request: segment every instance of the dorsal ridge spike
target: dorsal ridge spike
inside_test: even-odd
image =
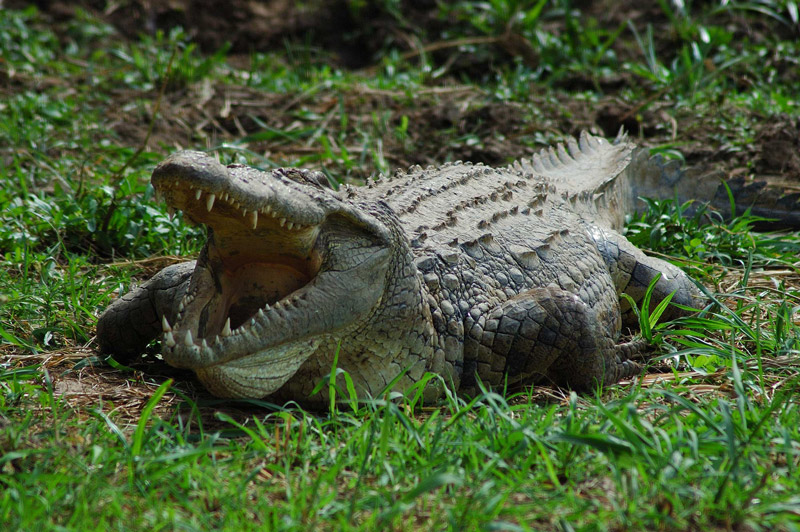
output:
[[[551,168],[555,168],[559,166],[559,162],[557,154],[554,148],[553,147],[549,147],[547,151],[548,159],[549,157],[550,166]]]
[[[577,160],[583,155],[578,144],[577,140],[572,136],[570,136],[567,141],[567,145],[569,153],[573,160]]]
[[[579,145],[581,152],[587,155],[593,150],[593,146],[590,139],[592,138],[591,134],[586,130],[582,130],[579,139]]]
[[[542,159],[539,153],[535,153],[531,159],[531,166],[535,172],[543,172],[545,169],[543,164]]]
[[[562,165],[568,165],[574,161],[567,152],[563,143],[558,143],[556,150],[558,158]]]

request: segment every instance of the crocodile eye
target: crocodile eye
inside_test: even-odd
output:
[[[331,189],[332,187],[326,175],[322,172],[303,169],[291,168],[279,168],[274,171],[276,174],[287,178],[298,183],[314,185],[326,189]]]
[[[323,188],[332,188],[329,180],[327,176],[323,172],[317,171],[309,171],[306,175],[307,179],[313,183]]]

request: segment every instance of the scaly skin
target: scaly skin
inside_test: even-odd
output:
[[[544,381],[584,389],[634,376],[641,368],[629,358],[642,350],[642,342],[619,343],[622,326],[635,326],[628,308],[619,304],[623,291],[640,302],[654,275],[661,274],[652,299],[654,306],[674,291],[672,302],[697,309],[704,303],[694,283],[678,268],[640,252],[619,233],[626,213],[633,212],[636,197],[653,193],[671,195],[682,174],[620,138],[613,144],[587,135],[502,169],[458,163],[424,169],[417,167],[359,188],[347,187],[338,193],[324,186],[321,174],[288,168],[267,173],[240,165],[224,167],[203,153],[176,152],[157,167],[151,181],[159,194],[191,220],[209,226],[209,238],[195,265],[176,265],[112,304],[98,320],[98,341],[102,351],[124,355],[138,352],[163,329],[162,356],[171,365],[192,369],[211,392],[222,397],[272,397],[306,402],[325,401],[326,397],[309,397],[314,387],[330,370],[338,349],[338,366],[349,373],[361,397],[379,395],[394,380],[394,390],[408,390],[428,371],[443,376],[441,381],[465,394],[475,393],[479,379],[489,386],[517,385]],[[432,399],[442,392],[440,385],[430,385],[425,395]],[[669,306],[665,319],[681,315],[678,307]]]

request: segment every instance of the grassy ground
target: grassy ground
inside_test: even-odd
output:
[[[332,411],[312,414],[290,405],[215,401],[187,374],[164,366],[152,353],[128,367],[98,357],[92,342],[96,316],[120,290],[199,248],[203,232],[172,218],[155,201],[147,178],[155,163],[176,147],[214,148],[222,159],[262,166],[289,165],[322,168],[334,182],[355,181],[392,167],[460,159],[502,164],[583,128],[612,136],[621,124],[651,150],[736,178],[769,178],[791,192],[800,180],[793,144],[800,136],[798,8],[794,1],[726,2],[693,6],[659,1],[644,9],[622,3],[577,10],[570,2],[451,2],[409,15],[398,1],[344,3],[355,28],[348,38],[373,43],[355,68],[311,37],[294,36],[256,53],[237,48],[240,27],[225,33],[235,46],[207,49],[209,34],[175,29],[127,39],[92,11],[41,13],[32,8],[0,10],[0,404],[0,523],[7,530],[403,529],[582,530],[795,530],[800,528],[800,414],[796,397],[800,375],[800,238],[797,233],[757,233],[748,214],[725,220],[710,211],[683,218],[674,202],[656,202],[628,227],[631,240],[682,265],[707,287],[716,305],[702,315],[663,325],[641,318],[659,354],[647,376],[588,395],[540,387],[514,396],[487,392],[469,401],[450,396],[441,406],[422,405],[417,396],[358,402],[334,389],[341,401]]]

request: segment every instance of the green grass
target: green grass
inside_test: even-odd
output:
[[[98,408],[75,410],[44,389],[21,412],[19,394],[36,386],[5,379],[3,410],[15,420],[4,432],[2,505],[4,521],[24,530],[48,523],[83,529],[136,529],[155,528],[305,529],[328,526],[365,529],[424,527],[434,529],[602,527],[602,523],[636,529],[750,525],[770,529],[800,509],[796,488],[798,412],[790,384],[773,393],[763,386],[757,371],[734,365],[731,370],[732,396],[723,393],[691,394],[692,386],[678,382],[660,384],[657,388],[617,390],[603,400],[572,395],[551,404],[486,392],[468,403],[452,398],[435,410],[416,410],[410,402],[371,401],[352,412],[345,408],[329,416],[313,416],[295,409],[235,421],[225,413],[215,414],[228,427],[205,431],[192,402],[164,419],[148,417],[169,380],[150,399],[133,431],[123,429]]]
[[[559,138],[607,99],[608,80],[619,75],[625,83],[613,96],[644,112],[653,106],[686,125],[693,138],[746,156],[763,122],[800,114],[790,67],[800,51],[796,38],[785,37],[798,22],[795,1],[659,4],[662,24],[607,23],[581,12],[572,2],[500,1],[439,3],[434,15],[454,23],[420,33],[421,44],[446,43],[445,57],[469,55],[470,64],[449,63],[435,50],[409,56],[394,32],[369,70],[352,72],[332,66],[326,50],[289,41],[282,49],[250,54],[248,67],[233,67],[226,48],[203,55],[184,30],[174,30],[125,42],[113,28],[82,11],[71,21],[51,25],[35,10],[0,10],[0,348],[0,522],[4,530],[311,530],[315,529],[480,530],[797,530],[800,526],[800,416],[796,400],[800,375],[799,235],[754,233],[755,218],[746,215],[729,220],[704,208],[683,217],[687,206],[656,200],[627,226],[630,240],[678,263],[706,285],[713,304],[703,313],[668,323],[642,315],[659,372],[641,381],[581,395],[546,388],[505,395],[487,391],[470,400],[449,396],[441,405],[422,405],[418,396],[369,399],[321,382],[320,391],[341,399],[328,413],[310,413],[291,405],[211,400],[184,374],[170,374],[156,362],[109,367],[91,350],[96,316],[112,298],[174,256],[196,253],[204,234],[158,206],[147,180],[154,165],[176,146],[217,149],[222,159],[262,166],[303,165],[323,169],[334,183],[354,181],[402,163],[453,160],[471,153],[490,154],[494,144],[528,150]],[[201,98],[204,84],[270,96],[270,108],[233,111],[240,123],[187,130],[177,127],[183,97]],[[494,40],[509,30],[533,43],[538,61],[501,49]],[[414,29],[396,0],[372,5],[406,32]],[[673,142],[658,132],[655,151],[680,154],[682,128]],[[517,105],[510,116],[496,121],[483,112],[498,104]],[[772,28],[741,37],[733,20]],[[354,17],[367,17],[367,2],[347,2]]]

